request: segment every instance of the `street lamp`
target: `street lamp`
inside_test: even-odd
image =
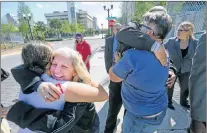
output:
[[[102,28],[102,40],[103,38],[103,24],[101,24]]]
[[[108,13],[108,23],[109,21],[109,17],[110,9],[111,11],[113,9],[113,5],[112,4],[110,8],[106,8],[105,4],[103,7],[105,11],[106,10]],[[109,25],[108,26],[108,36],[110,34]]]
[[[31,14],[26,15],[24,14],[23,13],[23,17],[28,23],[29,28],[32,40],[33,40],[33,37],[30,24],[31,16]]]

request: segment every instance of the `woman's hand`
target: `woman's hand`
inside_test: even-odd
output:
[[[13,105],[6,107],[2,107],[1,114],[2,119],[3,118],[7,118],[6,117],[9,111]]]
[[[120,60],[121,56],[119,52],[116,52],[114,58],[114,62],[118,62]]]
[[[59,99],[61,95],[61,91],[60,88],[49,82],[42,82],[39,87],[37,91],[38,91],[39,94],[43,97],[46,102],[52,102]]]
[[[168,88],[171,88],[175,82],[176,80],[176,75],[173,73],[175,72],[169,71],[169,77],[166,83]]]

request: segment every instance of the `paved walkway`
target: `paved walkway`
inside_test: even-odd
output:
[[[176,82],[175,89],[173,99],[175,110],[168,109],[167,112],[166,116],[163,122],[158,129],[157,133],[187,133],[186,128],[189,126],[190,122],[189,111],[183,108],[178,104],[179,102],[179,95],[180,89],[177,83]],[[105,69],[104,58],[104,52],[98,52],[91,60],[91,73],[92,77],[95,77],[95,80],[100,81],[103,86],[108,90],[109,79]],[[104,101],[106,102],[96,103],[96,108],[98,112],[101,122],[101,133],[103,133],[104,128],[107,115],[108,107],[108,101]],[[117,124],[117,128],[116,133],[121,133],[121,126],[123,121],[123,117],[124,109],[123,106],[119,114]],[[98,77],[97,75],[98,73]]]

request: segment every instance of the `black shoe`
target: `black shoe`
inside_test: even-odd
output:
[[[187,129],[187,133],[191,133],[190,128],[189,126]]]
[[[181,104],[181,106],[183,106],[185,108],[190,109],[190,105],[186,103],[187,104]]]
[[[174,106],[172,104],[168,104],[168,108],[173,109],[171,110],[175,110]]]

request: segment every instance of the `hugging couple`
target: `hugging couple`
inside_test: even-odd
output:
[[[14,79],[20,84],[21,88],[19,95],[19,101],[9,108],[4,108],[2,112],[6,118],[19,126],[19,133],[32,133],[36,132],[59,133],[99,133],[99,118],[93,102],[100,102],[108,99],[108,94],[100,84],[92,80],[80,54],[76,51],[67,47],[58,49],[53,51],[51,47],[41,42],[34,42],[24,46],[22,50],[22,56],[23,64],[11,69]]]

